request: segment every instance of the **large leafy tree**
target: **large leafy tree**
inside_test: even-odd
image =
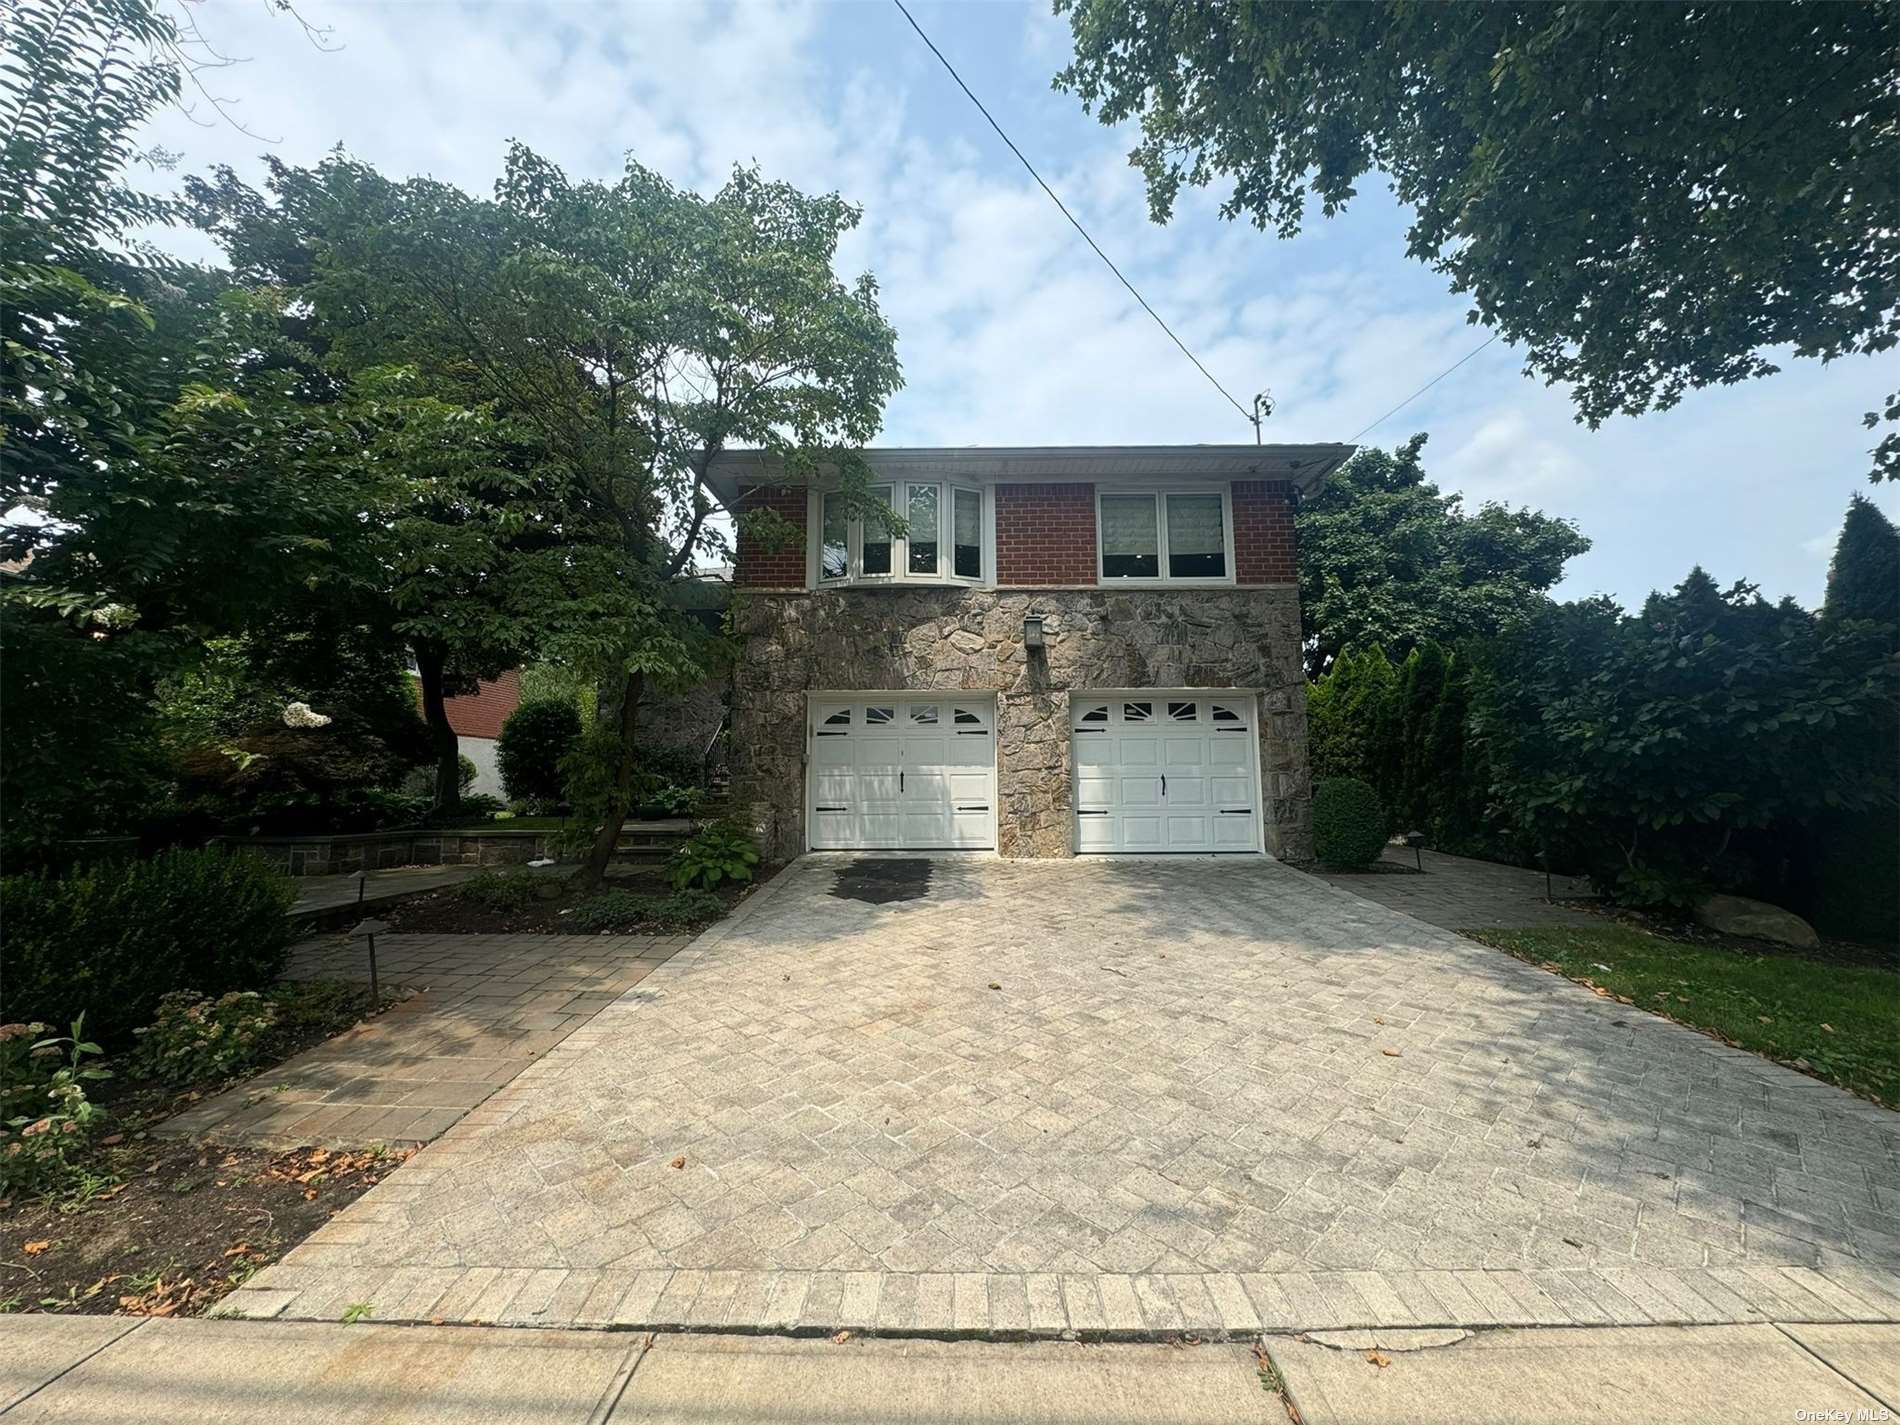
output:
[[[1472,638],[1490,636],[1540,607],[1569,560],[1591,547],[1572,523],[1531,510],[1486,503],[1475,515],[1465,513],[1459,495],[1443,493],[1425,477],[1421,456],[1426,437],[1419,435],[1394,451],[1365,450],[1342,467],[1298,514],[1303,631],[1309,675],[1318,677],[1345,648],[1381,646],[1399,658],[1426,642],[1454,647]]]
[[[899,383],[893,333],[879,311],[873,278],[843,284],[831,270],[838,241],[859,215],[837,195],[809,196],[743,168],[712,198],[678,189],[631,160],[619,181],[572,183],[552,163],[516,144],[491,201],[430,181],[412,181],[326,241],[310,297],[333,333],[337,360],[402,358],[447,400],[491,405],[530,431],[562,511],[569,602],[542,635],[550,657],[599,674],[603,695],[594,728],[599,827],[582,875],[591,884],[603,874],[634,796],[636,709],[647,681],[687,678],[702,667],[704,636],[668,595],[668,585],[722,546],[704,476],[711,460],[729,445],[765,446],[801,475],[824,465],[840,473],[853,497],[867,500],[868,475],[857,451],[878,429],[884,402]],[[766,537],[785,533],[762,514],[738,514]]]
[[[1409,2],[1180,4],[1175,0],[1055,0],[1071,19],[1076,57],[1056,79],[1111,125],[1138,120],[1142,137],[1130,158],[1145,174],[1153,217],[1168,220],[1183,185],[1225,187],[1222,212],[1289,237],[1304,224],[1310,192],[1328,217],[1346,205],[1369,174],[1383,173],[1413,215],[1407,254],[1434,266],[1474,302],[1473,318],[1525,348],[1530,371],[1571,385],[1581,420],[1672,406],[1688,389],[1771,373],[1777,346],[1822,359],[1893,348],[1900,330],[1900,105],[1893,6],[1886,0],[1765,4],[1542,3],[1536,0],[1457,5]],[[1876,454],[1875,479],[1899,474],[1900,441],[1885,440]]]
[[[1878,809],[1891,820],[1896,808],[1893,782],[1870,766],[1865,750],[1894,705],[1897,668],[1877,625],[1857,621],[1833,628],[1788,601],[1770,605],[1745,583],[1724,590],[1698,568],[1671,593],[1652,595],[1639,615],[1627,616],[1606,599],[1551,607],[1497,641],[1474,690],[1469,732],[1483,747],[1495,817],[1524,847],[1584,870],[1619,898],[1639,903],[1690,904],[1705,888],[1753,888],[1784,879],[1798,830],[1831,813]]]

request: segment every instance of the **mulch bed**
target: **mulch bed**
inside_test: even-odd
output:
[[[394,932],[438,934],[579,933],[563,913],[578,903],[565,878],[549,876],[536,879],[544,897],[524,907],[493,907],[460,895],[454,886],[403,900],[385,911],[383,916]],[[664,898],[674,893],[662,867],[621,869],[609,874],[600,890],[623,891],[637,896]],[[724,885],[714,891],[729,910],[774,874],[778,867],[761,865],[749,883]],[[683,933],[704,927],[661,926],[633,920],[586,933],[619,934]]]
[[[337,1153],[307,1148],[283,1154],[137,1136],[101,1154],[97,1169],[118,1177],[84,1196],[80,1190],[61,1200],[0,1203],[0,1311],[167,1316],[199,1315],[261,1268],[284,1254],[400,1165],[409,1153]]]
[[[259,1268],[275,1260],[399,1165],[408,1153],[331,1153],[309,1148],[283,1153],[152,1137],[150,1127],[235,1083],[267,1078],[276,1065],[362,1022],[367,1006],[364,986],[338,981],[314,981],[279,987],[280,1022],[272,1034],[269,1061],[235,1078],[180,1088],[136,1077],[128,1054],[104,1061],[114,1077],[88,1082],[88,1098],[108,1111],[107,1134],[81,1164],[81,1174],[60,1193],[0,1200],[0,1312],[37,1311],[91,1314],[192,1315],[201,1313]],[[406,990],[385,988],[380,1006],[384,1009],[408,996]]]

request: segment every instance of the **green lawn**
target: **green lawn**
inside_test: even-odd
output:
[[[1794,955],[1760,953],[1672,940],[1624,925],[1603,927],[1465,931],[1467,936],[1578,981],[1599,987],[1642,1008],[1713,1033],[1735,1045],[1794,1066],[1886,1106],[1900,1104],[1900,972],[1881,968],[1840,966]]]

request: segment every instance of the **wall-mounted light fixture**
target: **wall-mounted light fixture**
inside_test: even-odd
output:
[[[1042,615],[1030,614],[1025,616],[1023,628],[1025,649],[1037,650],[1044,648],[1044,619]]]

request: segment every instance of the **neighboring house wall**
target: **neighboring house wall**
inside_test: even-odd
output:
[[[497,744],[495,739],[458,736],[458,749],[461,756],[467,758],[477,769],[476,778],[466,790],[472,793],[505,798],[505,792],[499,771],[496,750]]]
[[[502,797],[506,795],[498,769],[496,742],[506,721],[520,704],[519,676],[517,670],[504,671],[496,680],[479,682],[476,693],[445,698],[444,706],[450,725],[456,733],[460,755],[468,758],[477,767],[477,778],[468,790],[473,793]]]
[[[808,595],[755,595],[741,600],[734,613],[743,645],[733,696],[734,803],[749,810],[772,858],[793,856],[805,847],[807,693],[814,691],[989,690],[998,694],[998,850],[1005,856],[1060,857],[1073,854],[1069,695],[1091,689],[1258,688],[1257,710],[1266,850],[1287,860],[1311,857],[1310,798],[1297,588],[1037,591],[938,588],[827,590]],[[1023,618],[1031,611],[1044,617],[1046,646],[1031,662],[1023,645]]]

